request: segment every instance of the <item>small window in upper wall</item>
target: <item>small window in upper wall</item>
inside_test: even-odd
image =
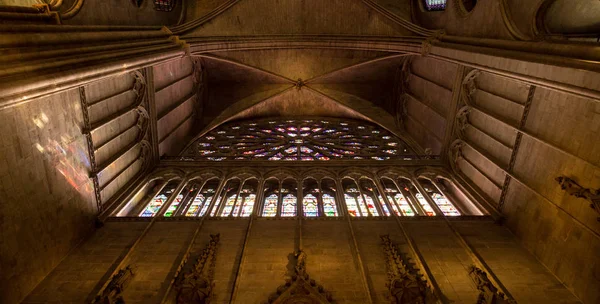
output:
[[[468,12],[472,11],[477,3],[477,0],[462,0],[463,7],[466,12]]]
[[[176,0],[154,0],[154,9],[158,11],[163,11],[168,12],[172,11],[175,6],[176,2]]]
[[[446,6],[446,0],[424,0],[425,9],[428,11],[441,11],[445,10]]]

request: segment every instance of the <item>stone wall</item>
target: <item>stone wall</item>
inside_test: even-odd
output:
[[[585,303],[597,303],[600,299],[598,272],[600,265],[586,262],[596,260],[600,250],[600,227],[597,220],[599,214],[589,207],[589,201],[568,195],[554,179],[560,176],[566,176],[593,190],[600,188],[600,144],[597,139],[600,126],[599,100],[579,96],[542,85],[533,86],[523,82],[482,72],[476,76],[472,86],[473,90],[466,99],[471,107],[467,122],[462,126],[457,126],[455,130],[462,129],[462,135],[457,134],[463,144],[459,150],[461,155],[453,160],[459,173],[505,215],[508,227],[516,234],[523,244]],[[573,77],[579,86],[587,80]],[[599,90],[597,85],[592,89]]]
[[[158,220],[154,222],[109,222],[61,263],[36,289],[27,299],[26,304],[53,301],[58,297],[65,302],[78,302],[96,293],[118,267],[133,265],[136,269],[132,281],[125,289],[124,296],[126,303],[174,303],[175,290],[165,297],[177,270],[187,256],[187,263],[192,263],[208,242],[210,234],[220,233],[215,270],[214,303],[263,303],[289,278],[294,265],[292,254],[300,245],[306,253],[306,272],[334,296],[337,303],[387,303],[387,270],[379,235],[388,234],[399,250],[414,263],[418,259],[408,245],[411,241],[428,271],[447,300],[453,303],[474,303],[478,294],[474,284],[469,277],[467,267],[473,264],[473,256],[478,254],[519,303],[580,303],[577,299],[540,263],[520,245],[516,238],[505,228],[497,225],[486,218],[472,220],[460,219],[449,222],[443,219],[404,219],[400,222],[393,218],[348,220],[344,218],[299,220],[295,219],[210,219],[188,221]],[[454,231],[464,238],[468,246],[462,245]],[[403,234],[400,224],[405,229],[408,239]],[[143,234],[145,227],[151,227]]]
[[[60,263],[74,246],[90,233],[93,228],[93,220],[96,210],[92,183],[88,176],[89,169],[89,160],[85,138],[80,131],[83,124],[78,89],[73,89],[41,99],[34,100],[22,105],[0,111],[0,196],[0,297],[0,302],[10,304],[19,302],[51,271]]]

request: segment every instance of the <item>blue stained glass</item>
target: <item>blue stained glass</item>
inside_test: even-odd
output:
[[[425,5],[427,10],[432,11],[444,10],[446,8],[446,4],[447,0],[425,0]]]

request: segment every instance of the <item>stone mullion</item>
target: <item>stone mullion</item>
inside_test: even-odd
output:
[[[165,188],[169,181],[165,180],[158,189],[158,190],[153,193],[148,200],[145,200],[145,202],[140,202],[135,208],[134,207],[132,212],[129,212],[134,216],[139,216],[141,212],[145,209],[152,199],[161,193],[161,191]]]
[[[265,180],[259,178],[258,182],[256,196],[256,200],[253,208],[250,217],[258,217],[262,216],[262,212],[264,207],[264,186]]]
[[[227,191],[226,187],[229,183],[231,180],[230,178],[224,185],[223,189],[221,190],[223,194],[223,195],[221,198],[219,205],[214,208],[218,208],[217,209],[215,212],[214,217],[218,217],[222,214],[223,210],[224,209],[227,202],[227,195],[228,191]]]
[[[194,191],[190,199],[190,202],[185,206],[182,200],[182,203],[177,209],[174,213],[174,216],[178,216],[185,215],[195,199],[201,191],[203,187],[199,187],[198,190]],[[200,208],[202,207],[201,205]]]
[[[427,216],[426,212],[425,211],[418,200],[414,195],[410,189],[407,191],[400,187],[398,187],[399,191],[402,193],[413,208],[417,215],[423,216]]]
[[[336,178],[334,181],[338,191],[335,193],[337,197],[336,200],[339,215],[342,216],[350,217],[350,215],[347,208],[344,197],[344,191],[340,180]]]
[[[279,184],[278,199],[277,209],[276,218],[280,218],[281,216],[283,205],[282,185],[283,181],[278,180]]]
[[[406,200],[408,204],[412,209],[415,213],[417,215],[424,215],[424,211],[418,205],[415,205],[414,200],[411,195],[410,192],[405,191],[402,187],[400,187],[396,180],[390,178],[400,193]],[[398,203],[397,205],[400,210],[400,206]]]
[[[359,181],[357,181],[353,179],[353,180],[357,186],[357,189],[360,197],[362,197],[363,202],[367,211],[367,217],[369,216],[373,216],[371,211],[369,210],[367,202],[363,193],[360,186]],[[361,209],[360,203],[357,199],[357,205],[359,213],[361,216],[365,216],[360,209]]]
[[[469,212],[466,212],[462,205],[458,203],[458,201],[454,195],[453,195],[444,189],[446,188],[441,184],[434,178],[429,179],[432,183],[446,198],[460,213],[462,215],[467,215],[465,214]]]
[[[501,211],[503,209],[508,191],[512,178],[511,176],[513,172],[523,135],[523,130],[526,124],[527,120],[531,107],[532,102],[535,94],[536,86],[531,85],[529,89],[528,96],[525,104],[515,140],[512,150],[511,156],[507,170],[508,174],[505,175],[505,179],[502,187],[501,194],[498,205],[498,210]]]
[[[223,199],[219,197],[220,193],[228,181],[224,179],[223,178],[215,191],[213,198],[210,202],[208,207],[205,212],[204,217],[210,217],[211,210],[214,208],[217,203],[217,200],[221,200]]]
[[[445,216],[442,211],[441,211],[437,205],[429,195],[427,191],[423,188],[419,181],[415,178],[411,178],[411,179],[418,191],[422,194],[425,199],[430,205],[437,215],[441,216]]]
[[[303,184],[299,183],[301,182],[296,181],[297,189],[297,197],[296,212],[296,216],[299,217],[303,217],[304,215],[303,196]]]
[[[240,185],[240,187],[236,198],[236,202],[234,205],[231,215],[233,217],[239,217],[242,212],[242,211],[246,197],[241,196],[241,193],[245,184],[249,179],[245,179]],[[241,201],[238,203],[240,204],[238,210],[237,209],[237,214],[233,214],[234,210],[235,212],[235,207],[239,198],[241,198]]]
[[[163,216],[166,211],[176,198],[178,195],[188,183],[188,180],[184,178],[175,189],[165,203],[161,207],[157,213],[154,217],[158,217]]]
[[[326,217],[324,210],[323,192],[322,185],[322,180],[320,180],[317,182],[318,188],[318,197],[317,195],[318,213],[319,211],[318,217]]]
[[[394,211],[394,209],[391,204],[396,202],[390,202],[388,199],[386,189],[382,184],[378,178],[377,177],[374,181],[375,187],[380,189],[380,192],[381,196],[384,201],[383,202],[387,207],[388,211],[390,212],[390,216],[394,217],[398,216]],[[381,190],[382,188],[383,190],[382,192]]]
[[[97,212],[99,213],[103,210],[102,204],[101,189],[97,172],[98,169],[95,157],[95,153],[93,141],[91,134],[89,132],[85,132],[84,136],[85,136],[87,146],[88,154],[90,161],[90,173],[93,185],[95,198],[96,200]],[[84,123],[84,130],[89,130],[91,127],[89,116],[87,100],[85,90],[85,89],[82,85],[79,89],[80,104]]]

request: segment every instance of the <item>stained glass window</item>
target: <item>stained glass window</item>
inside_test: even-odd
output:
[[[425,4],[425,9],[429,11],[441,11],[445,10],[447,0],[424,0]],[[460,1],[462,0],[458,0],[456,1]]]
[[[383,178],[382,183],[385,188],[386,195],[394,211],[397,215],[410,216],[414,216],[415,213],[407,199],[405,198],[404,194],[399,191],[395,183],[391,180],[387,178]]]
[[[373,183],[370,179],[361,178],[359,181],[361,191],[366,201],[368,210],[371,215],[376,216],[380,215],[375,205],[377,204],[383,208],[384,212],[389,216],[389,212],[383,202],[379,200],[379,195],[378,191]]]
[[[422,186],[435,203],[445,216],[460,216],[460,213],[444,195],[440,193],[438,189],[429,180],[423,179],[419,179],[419,181]]]
[[[178,0],[154,0],[154,9],[158,11],[162,11],[169,12],[173,10],[177,1]]]
[[[225,198],[223,208],[221,212],[220,216],[229,216],[233,210],[236,203],[238,197],[238,193],[240,190],[240,180],[236,178],[228,181],[222,191]]]
[[[315,217],[319,216],[319,209],[318,202],[319,190],[317,182],[313,179],[306,179],[303,183],[303,212],[305,217]]]
[[[152,217],[156,215],[172,194],[175,189],[180,181],[178,180],[173,180],[163,187],[161,191],[153,198],[151,200],[144,209],[139,215],[141,217]]]
[[[265,182],[264,190],[265,192],[264,198],[265,196],[264,202],[262,216],[267,217],[276,217],[277,213],[279,198],[279,184],[277,180],[269,180]]]
[[[200,216],[204,215],[211,202],[219,182],[216,178],[211,180],[207,181],[202,190],[197,193],[187,208],[185,212],[185,216],[192,216],[190,217]]]
[[[372,159],[377,160],[400,159],[411,159],[415,157],[413,151],[399,138],[375,125],[358,121],[330,119],[326,120],[306,119],[272,121],[262,120],[232,122],[221,126],[196,140],[186,148],[181,157],[183,159],[220,161],[227,160],[315,161],[319,160],[324,161],[334,159]]]
[[[239,216],[246,217],[251,215],[255,203],[256,197],[256,191],[258,183],[256,179],[252,179],[244,182],[242,189],[240,192],[239,196],[232,214],[232,216],[238,217]]]
[[[296,186],[296,181],[287,179],[283,182],[281,190],[282,200],[282,204],[281,217],[291,217],[296,216],[297,207],[297,199],[296,195],[297,191]]]
[[[348,210],[349,214],[352,216],[366,216],[370,215],[369,210],[365,201],[354,180],[348,178],[344,178],[342,184],[344,191],[344,196]]]
[[[323,209],[325,216],[331,217],[338,216],[338,210],[336,204],[335,194],[336,190],[335,182],[330,179],[323,179],[321,182],[322,195]]]
[[[415,196],[425,211],[426,215],[430,216],[434,216],[435,214],[434,210],[432,208],[424,197],[420,192],[416,192]]]
[[[188,193],[193,189],[190,189],[190,186],[187,186],[177,195],[171,204],[167,209],[163,216],[166,217],[170,217],[175,215],[175,213],[180,205],[181,205],[183,200],[188,198],[187,197],[191,194]]]

